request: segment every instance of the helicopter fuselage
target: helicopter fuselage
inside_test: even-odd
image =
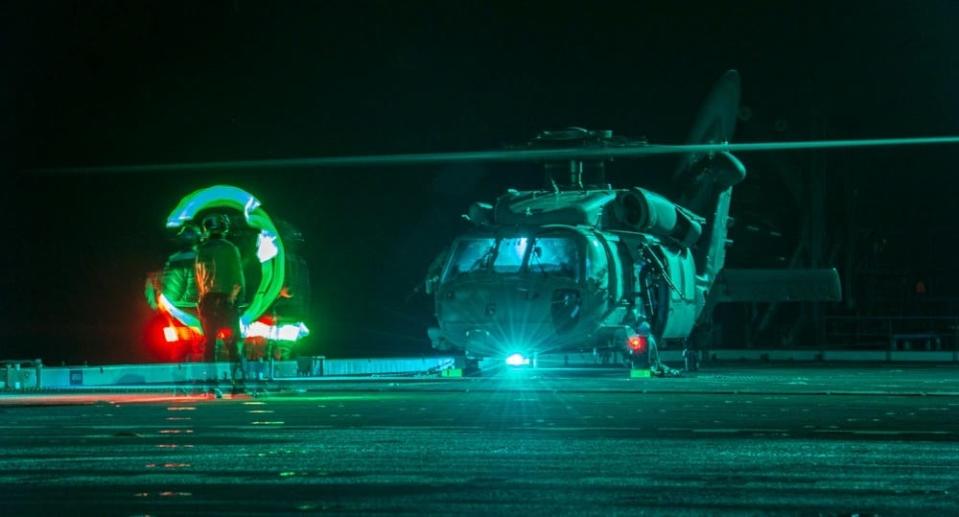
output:
[[[625,350],[630,338],[644,334],[657,340],[685,339],[690,333],[704,305],[705,281],[697,276],[695,262],[688,246],[674,236],[685,237],[687,230],[678,231],[677,218],[696,227],[698,218],[656,194],[634,189],[603,189],[559,192],[511,192],[500,198],[495,206],[471,208],[471,218],[480,228],[456,239],[434,272],[432,289],[438,326],[429,332],[435,348],[482,356],[505,357],[517,353],[528,357],[559,350],[602,348]],[[640,230],[648,227],[658,234]]]

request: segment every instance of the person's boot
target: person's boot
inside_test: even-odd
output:
[[[223,393],[219,385],[219,380],[216,378],[214,378],[209,381],[209,395],[214,398],[219,399],[223,398]]]

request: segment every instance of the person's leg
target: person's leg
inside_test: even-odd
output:
[[[215,390],[219,396],[217,385],[219,380],[216,369],[217,351],[216,344],[218,340],[223,341],[225,346],[228,346],[228,336],[221,336],[221,331],[230,326],[229,316],[226,306],[227,301],[226,297],[218,293],[212,293],[208,295],[207,312],[207,319],[205,325],[210,328],[204,330],[207,335],[208,348],[207,352],[210,363],[210,369]]]
[[[224,309],[224,328],[227,329],[227,337],[224,341],[224,345],[228,348],[231,365],[231,376],[235,387],[238,391],[242,391],[242,386],[237,385],[237,377],[236,373],[239,368],[242,381],[245,381],[247,376],[245,354],[242,346],[243,342],[239,324],[239,314],[234,305],[227,300]]]
[[[215,361],[215,340],[216,330],[214,320],[214,309],[212,301],[208,294],[198,302],[198,314],[201,324],[203,335],[198,347],[202,360],[209,363]]]
[[[200,319],[203,335],[199,345],[199,359],[204,362],[205,373],[203,382],[208,385],[207,390],[213,390],[216,382],[216,336],[217,330],[215,300],[208,294],[201,299],[198,304],[198,315]]]

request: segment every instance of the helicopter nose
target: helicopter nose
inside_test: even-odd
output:
[[[493,285],[489,282],[463,283],[456,286],[455,294],[450,295],[452,289],[438,297],[441,301],[437,314],[447,340],[481,356],[506,356],[512,353],[521,352],[528,355],[545,352],[559,345],[574,333],[582,310],[580,292],[574,288],[562,288],[526,279],[513,279]]]
[[[528,300],[534,300],[539,298],[539,292],[535,289],[523,287],[519,287],[517,290],[517,294],[519,294],[521,298],[524,298]]]

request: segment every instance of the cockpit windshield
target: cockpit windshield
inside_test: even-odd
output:
[[[455,247],[444,280],[448,281],[464,274],[476,272],[490,272],[498,274],[516,274],[521,272],[536,275],[564,276],[575,280],[579,279],[579,249],[576,243],[571,237],[557,236],[541,236],[535,237],[468,238],[460,240]]]
[[[474,239],[463,239],[459,241],[454,249],[452,259],[446,277],[447,279],[454,278],[461,274],[486,270],[495,250],[495,240],[492,238],[476,238]]]
[[[500,240],[495,259],[493,263],[493,271],[497,273],[518,273],[522,267],[528,246],[529,240],[526,236],[517,238],[504,238]]]
[[[528,269],[532,273],[559,275],[578,280],[578,261],[579,254],[577,245],[572,239],[565,237],[541,237],[536,239],[530,254]]]

